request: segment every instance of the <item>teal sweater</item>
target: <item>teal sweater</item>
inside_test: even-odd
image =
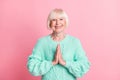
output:
[[[35,76],[42,76],[42,80],[75,80],[78,78],[76,77],[81,77],[89,70],[90,64],[84,50],[83,49],[79,39],[76,38],[67,34],[65,38],[59,42],[60,44],[62,56],[65,61],[66,61],[66,65],[64,66],[59,64],[55,65],[52,64],[52,60],[54,59],[54,55],[56,51],[56,49],[58,42],[57,42],[53,40],[52,39],[50,35],[45,36],[39,39],[38,40],[34,48],[33,49],[32,53],[28,58],[28,60],[27,67],[30,73]]]

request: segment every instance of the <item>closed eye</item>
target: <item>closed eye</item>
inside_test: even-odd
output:
[[[52,19],[52,21],[56,21],[56,19]]]
[[[59,19],[62,20],[64,19]]]

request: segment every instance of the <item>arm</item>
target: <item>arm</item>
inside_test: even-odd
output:
[[[40,45],[42,44],[40,39],[39,41],[38,39],[38,41],[34,48],[33,49],[32,53],[28,58],[28,60],[27,67],[30,73],[35,76],[43,75],[48,72],[51,68],[53,66],[52,61],[48,61],[44,59],[44,57],[42,47],[44,47]]]
[[[77,45],[76,43],[77,47],[75,53],[74,61],[70,62],[72,61],[66,61],[65,67],[67,68],[70,73],[71,73],[76,77],[82,77],[86,72],[87,74],[88,69],[89,71],[90,64],[87,58],[87,56],[86,56],[84,51],[79,40],[77,40]]]

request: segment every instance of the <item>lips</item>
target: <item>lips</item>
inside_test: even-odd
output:
[[[54,27],[58,29],[62,27],[63,26],[56,26]]]

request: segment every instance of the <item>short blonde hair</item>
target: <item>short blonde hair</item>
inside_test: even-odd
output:
[[[49,30],[50,28],[50,22],[51,20],[56,18],[56,17],[58,14],[60,18],[61,17],[65,18],[66,22],[66,28],[68,25],[68,17],[65,11],[61,9],[53,9],[49,14],[47,20],[47,26]]]

